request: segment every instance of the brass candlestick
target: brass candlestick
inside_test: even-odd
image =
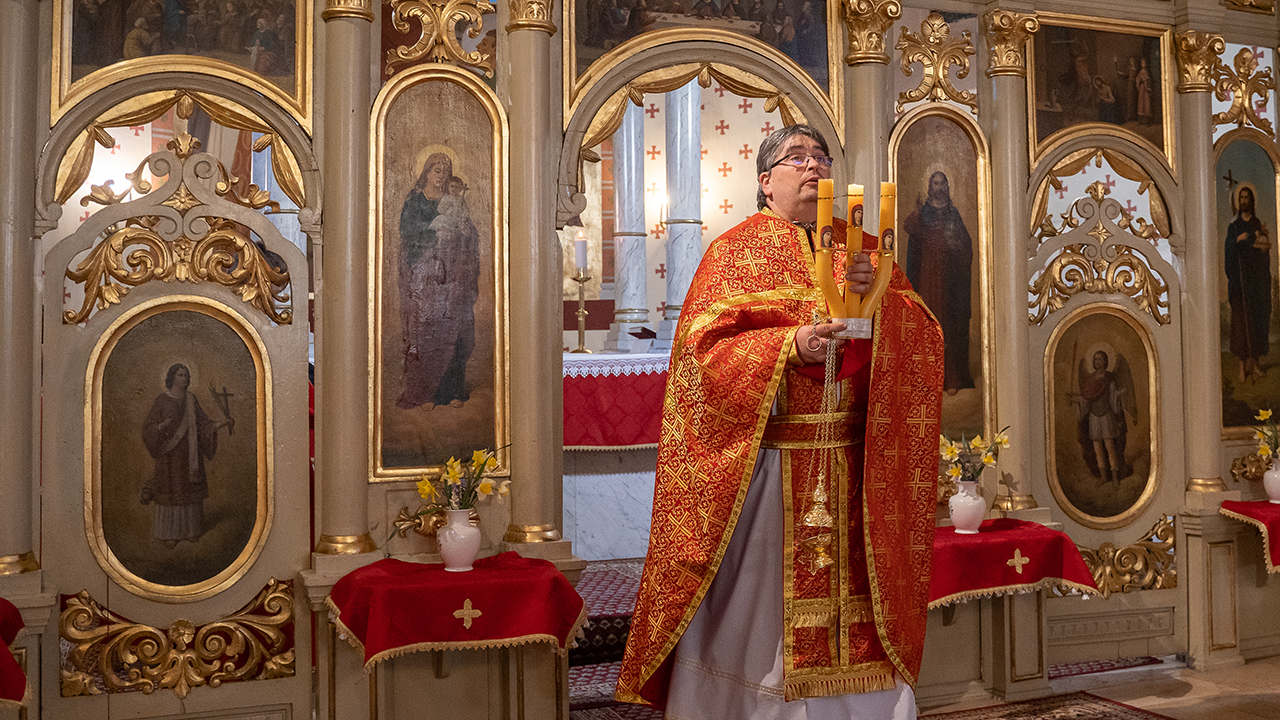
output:
[[[571,279],[579,284],[579,293],[578,308],[576,312],[578,327],[579,346],[571,353],[593,353],[585,347],[586,317],[588,313],[585,307],[585,283],[593,278],[587,274],[586,268],[578,268]]]

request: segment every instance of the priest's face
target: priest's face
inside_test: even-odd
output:
[[[816,220],[818,189],[818,180],[831,177],[831,167],[825,167],[811,158],[827,155],[815,139],[803,134],[796,134],[789,139],[777,155],[777,162],[789,157],[810,158],[798,167],[785,162],[778,164],[759,176],[760,186],[770,208],[784,219],[811,222]]]

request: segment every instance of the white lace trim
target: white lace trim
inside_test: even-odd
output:
[[[670,364],[670,355],[665,353],[622,354],[591,355],[581,354],[565,354],[563,360],[563,377],[617,376],[649,374],[665,372]]]

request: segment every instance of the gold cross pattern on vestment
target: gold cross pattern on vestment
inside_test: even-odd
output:
[[[470,599],[466,599],[462,608],[453,612],[453,616],[463,620],[464,629],[469,629],[472,625],[473,619],[482,615],[482,611],[472,608],[472,603]]]
[[[1019,549],[1015,549],[1015,553],[1012,559],[1006,561],[1006,565],[1013,567],[1018,574],[1023,574],[1023,565],[1030,562],[1030,558],[1022,556]]]

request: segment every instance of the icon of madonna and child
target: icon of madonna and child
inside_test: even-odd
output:
[[[403,370],[404,389],[395,404],[402,409],[445,407],[460,408],[469,398],[465,369],[475,347],[475,325],[474,308],[479,296],[480,262],[479,236],[466,203],[467,184],[454,174],[455,153],[443,145],[431,145],[419,152],[415,166],[421,168],[404,202],[399,219],[400,248],[398,273],[404,355]]]

